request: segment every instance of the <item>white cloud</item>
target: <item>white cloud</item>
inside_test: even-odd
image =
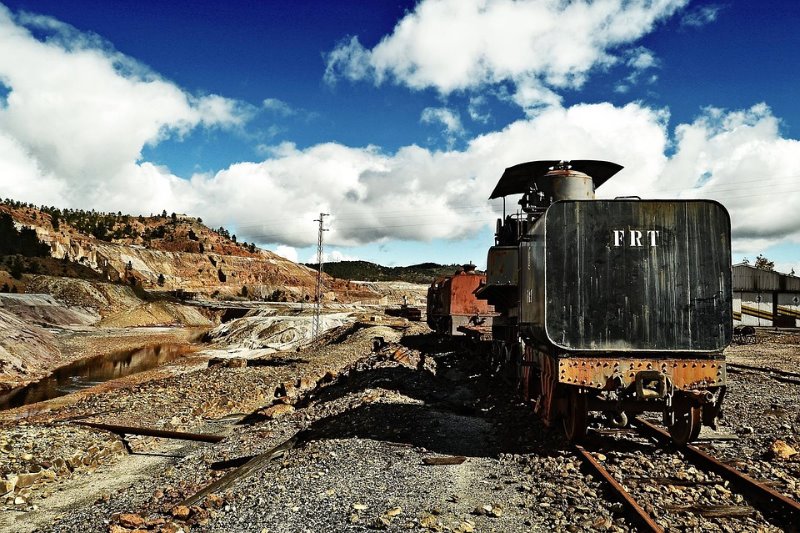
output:
[[[328,54],[325,78],[330,84],[341,78],[353,80],[370,79],[378,85],[388,80],[415,89],[434,88],[444,95],[459,90],[474,90],[489,84],[512,82],[520,94],[517,99],[521,105],[551,105],[559,101],[554,89],[581,87],[592,69],[608,67],[620,60],[616,55],[687,4],[688,0],[620,0],[563,2],[555,0],[423,0],[397,23],[392,32],[371,49],[364,47],[356,36],[345,40]]]
[[[198,212],[207,220],[224,220],[238,215],[237,235],[249,241],[282,243],[294,246],[314,245],[317,233],[316,219],[320,211],[328,212],[326,242],[333,245],[353,245],[390,239],[419,240],[466,237],[494,221],[496,207],[486,200],[503,169],[515,163],[540,158],[603,158],[623,162],[639,184],[655,178],[664,166],[666,141],[664,113],[633,104],[620,108],[607,104],[547,108],[534,118],[517,121],[502,130],[473,138],[463,151],[432,151],[411,145],[389,155],[374,147],[353,148],[329,142],[302,150],[288,143],[274,148],[269,159],[258,163],[238,163],[212,176],[196,176],[192,181],[192,193],[184,197],[213,198],[184,210]]]
[[[279,245],[275,248],[274,253],[291,261],[296,263],[298,260],[298,253],[297,249],[291,246]]]
[[[452,147],[457,139],[464,135],[465,131],[461,122],[459,112],[443,107],[436,108],[432,107],[427,107],[421,113],[420,122],[427,124],[441,124],[443,128],[448,147]]]
[[[725,7],[721,5],[707,5],[693,8],[684,14],[681,19],[681,26],[688,27],[698,28],[714,22],[717,19],[719,12]]]
[[[360,258],[345,253],[339,250],[334,250],[332,251],[323,251],[323,263],[332,263],[344,261],[358,261]],[[317,264],[317,256],[315,251],[307,260],[306,263],[310,263]]]
[[[273,98],[267,98],[262,102],[263,108],[272,111],[279,115],[284,116],[290,116],[296,112],[285,102],[279,99]]]
[[[471,119],[476,122],[487,123],[491,117],[491,115],[488,110],[483,110],[487,103],[486,98],[482,95],[478,95],[476,96],[470,97],[467,111]]]
[[[48,17],[24,14],[16,16],[0,4],[0,51],[0,79],[9,91],[0,112],[0,149],[5,154],[3,165],[15,165],[16,171],[0,174],[0,190],[18,191],[20,176],[47,182],[47,187],[29,188],[34,201],[76,206],[106,193],[123,200],[122,209],[159,209],[155,205],[134,203],[147,193],[141,188],[154,180],[160,184],[178,179],[146,163],[138,163],[144,146],[156,144],[169,136],[181,136],[196,127],[239,127],[248,117],[247,107],[218,95],[198,96],[188,94],[136,62],[114,51],[97,37],[80,33],[69,26]],[[159,204],[170,203],[173,199],[165,196]],[[30,32],[31,28],[45,38],[37,38]]]
[[[648,70],[659,66],[659,62],[653,52],[644,47],[639,47],[630,50],[625,54],[627,58],[624,63],[631,69],[631,72],[616,84],[614,88],[615,92],[624,94],[630,90],[631,86],[636,84],[646,75]],[[651,75],[646,77],[645,82],[652,84],[659,78],[655,75]]]

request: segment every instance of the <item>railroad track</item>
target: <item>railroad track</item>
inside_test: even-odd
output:
[[[751,371],[763,373],[771,375],[774,378],[784,382],[800,384],[800,373],[794,372],[768,367],[761,367],[750,365],[726,362],[726,367],[730,370],[741,372],[744,371]]]
[[[576,445],[576,451],[586,464],[604,480],[624,507],[629,517],[640,531],[664,532],[664,520],[658,521],[656,512],[661,515],[686,512],[699,514],[705,518],[723,521],[727,519],[734,520],[730,530],[739,530],[746,526],[761,530],[757,522],[761,517],[766,522],[762,525],[787,530],[795,530],[800,522],[800,503],[785,496],[766,484],[752,478],[722,462],[696,446],[688,445],[680,449],[681,457],[674,453],[673,463],[680,463],[684,461],[712,474],[706,481],[696,482],[672,478],[640,479],[624,479],[622,484],[605,465],[607,457],[599,451],[590,452],[591,445]],[[708,491],[708,486],[715,487],[724,492],[730,487],[731,505],[694,505],[678,506],[667,503],[657,511],[653,502],[643,503],[644,498],[633,495],[643,490],[650,493],[669,493],[668,488],[679,491],[694,487],[696,483],[699,492]],[[666,450],[663,445],[669,446],[670,436],[666,431],[638,417],[634,422],[636,433],[650,440],[654,439],[662,445],[652,449],[658,452]],[[621,447],[618,441],[608,447],[610,451]],[[742,524],[743,519],[749,519],[750,523]],[[623,484],[636,489],[627,489]],[[655,488],[653,482],[661,487]],[[599,444],[608,444],[600,440]],[[679,489],[674,488],[677,482]],[[741,496],[736,497],[734,491]],[[721,486],[726,481],[726,487]]]

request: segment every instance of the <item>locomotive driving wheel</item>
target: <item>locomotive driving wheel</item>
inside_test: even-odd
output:
[[[687,400],[676,400],[674,408],[674,423],[668,427],[669,433],[675,443],[680,446],[684,446],[690,442],[696,440],[699,435],[702,425],[702,412],[700,407],[691,406]]]
[[[588,408],[587,395],[581,392],[579,388],[575,387],[568,387],[566,410],[563,417],[563,421],[566,438],[570,441],[577,441],[581,440],[586,436]]]

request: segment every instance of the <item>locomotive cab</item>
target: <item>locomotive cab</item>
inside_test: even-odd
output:
[[[523,399],[530,400],[548,425],[561,418],[569,438],[581,438],[586,431],[588,411],[603,411],[614,425],[625,425],[628,415],[649,411],[661,412],[675,442],[684,443],[696,438],[702,423],[713,426],[720,409],[726,381],[723,351],[731,339],[730,223],[726,209],[716,202],[697,200],[594,200],[594,190],[622,168],[617,164],[598,161],[536,161],[507,169],[490,198],[522,193],[520,213],[506,217],[497,229],[496,245],[489,250],[486,285],[477,292],[500,312],[493,326],[493,360],[509,366]]]

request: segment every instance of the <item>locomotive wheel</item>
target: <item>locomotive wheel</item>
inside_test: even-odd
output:
[[[701,408],[697,407],[686,406],[675,412],[675,421],[668,429],[670,436],[676,445],[683,446],[697,439],[699,435],[702,425],[701,416]]]
[[[588,408],[587,395],[580,392],[577,387],[569,387],[566,413],[564,414],[563,421],[566,438],[570,441],[579,441],[586,437]]]

